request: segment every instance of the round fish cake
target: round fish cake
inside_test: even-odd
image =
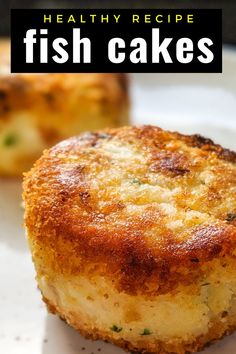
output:
[[[9,74],[9,40],[0,40],[0,175],[11,176],[18,176],[29,169],[45,148],[49,148],[57,142],[86,130],[94,130],[109,127],[117,127],[128,123],[128,113],[129,107],[128,100],[127,79],[124,74]]]
[[[151,126],[138,127],[127,127],[83,134],[64,141],[44,153],[24,179],[25,225],[36,271],[38,284],[49,310],[58,314],[84,335],[94,339],[108,340],[132,352],[155,353],[173,353],[182,354],[199,350],[207,344],[236,329],[236,154],[198,135],[188,136],[170,132]]]

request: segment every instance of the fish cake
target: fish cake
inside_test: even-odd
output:
[[[36,271],[38,284],[49,310],[59,315],[86,337],[107,340],[131,352],[144,353],[173,353],[182,354],[198,351],[207,344],[233,331],[236,327],[236,154],[198,135],[188,136],[166,131],[154,126],[127,127],[82,134],[64,141],[44,153],[24,179],[25,225]]]
[[[86,130],[92,130],[110,127],[117,127],[128,123],[129,106],[128,97],[127,78],[125,74],[9,74],[9,40],[1,40],[0,45],[0,176],[20,176],[31,167],[33,163],[41,154],[43,150],[64,139]]]

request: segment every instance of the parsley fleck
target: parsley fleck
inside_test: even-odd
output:
[[[132,183],[135,184],[141,185],[143,183],[139,181],[141,180],[139,180],[135,178],[135,179],[132,180]]]
[[[113,325],[110,329],[113,331],[118,333],[122,331],[122,327],[118,327],[117,325]]]
[[[149,335],[153,333],[149,330],[150,329],[145,328],[144,327],[143,333],[142,331],[141,335]]]
[[[18,140],[16,135],[10,134],[4,137],[6,138],[3,141],[3,145],[7,147],[14,146],[17,142]]]

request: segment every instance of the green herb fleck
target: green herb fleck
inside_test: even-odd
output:
[[[132,180],[132,183],[135,184],[141,185],[143,183],[141,181],[135,178],[135,179]]]
[[[236,220],[236,213],[228,213],[227,216],[226,221],[230,221],[229,222]]]
[[[144,327],[143,333],[142,331],[141,335],[149,335],[153,333],[149,330],[150,329],[145,328]]]
[[[16,135],[10,134],[6,136],[3,142],[3,145],[7,147],[14,146],[17,142],[18,140]]]
[[[116,326],[118,325],[113,325],[110,329],[113,331],[118,333],[122,331],[123,328],[121,327]]]

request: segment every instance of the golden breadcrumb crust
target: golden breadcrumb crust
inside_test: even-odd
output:
[[[225,255],[235,261],[236,235],[236,154],[200,136],[187,136],[162,130],[157,127],[145,126],[111,129],[95,133],[86,133],[62,142],[44,153],[24,179],[25,222],[34,259],[41,262],[47,270],[67,276],[79,274],[90,277],[97,274],[104,276],[111,280],[117,290],[134,295],[138,293],[150,296],[155,296],[173,291],[180,285],[186,286],[198,282],[212,272],[211,260],[218,259],[223,268]]]
[[[77,134],[83,131],[99,129],[110,127],[117,127],[128,123],[128,100],[127,77],[123,74],[9,74],[9,41],[0,41],[0,175],[20,175],[31,167],[33,163],[41,154],[44,149],[49,147],[61,140]]]

